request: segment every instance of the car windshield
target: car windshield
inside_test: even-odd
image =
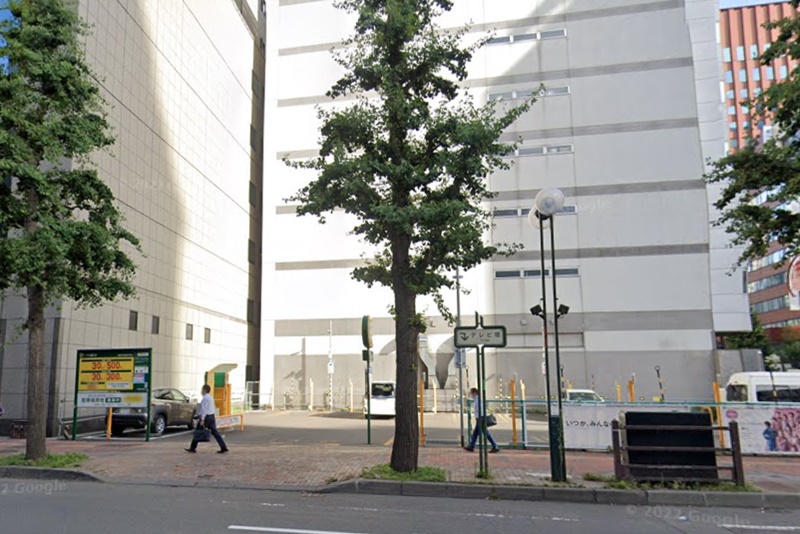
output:
[[[575,401],[597,401],[599,400],[598,396],[594,393],[586,392],[569,392],[569,399]]]
[[[389,397],[393,396],[394,392],[394,384],[372,384],[372,397]]]

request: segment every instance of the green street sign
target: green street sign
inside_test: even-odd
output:
[[[365,315],[362,319],[361,327],[362,343],[365,349],[369,349],[373,348],[372,329],[373,331],[372,320],[371,316]]]

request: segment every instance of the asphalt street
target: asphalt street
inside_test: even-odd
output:
[[[323,495],[282,492],[188,488],[67,482],[21,481],[0,479],[0,532],[7,534],[83,534],[88,532],[114,534],[225,534],[248,533],[303,534],[456,534],[479,532],[498,534],[558,533],[563,534],[677,533],[728,534],[800,532],[800,512],[763,512],[758,510],[580,505],[565,503],[541,503],[350,495]]]

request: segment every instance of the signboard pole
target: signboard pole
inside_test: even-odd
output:
[[[151,411],[152,379],[152,348],[148,352],[148,361],[147,384],[147,417],[146,432],[145,441],[150,442],[151,417]]]
[[[486,469],[484,461],[483,449],[485,448],[484,437],[483,413],[485,412],[485,405],[482,405],[482,389],[483,383],[482,378],[481,355],[481,349],[477,347],[476,352],[477,382],[479,393],[476,414],[476,420],[479,436],[478,442],[479,462],[479,474],[484,475],[486,474]]]
[[[78,392],[79,388],[80,366],[80,352],[76,357],[76,370],[74,396],[73,414],[72,423],[72,439],[73,441],[77,439],[77,431],[78,409]]]

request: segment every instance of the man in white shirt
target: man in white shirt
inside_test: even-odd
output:
[[[470,452],[474,451],[477,442],[483,426],[486,415],[486,411],[481,402],[478,389],[476,388],[471,388],[470,393],[475,410],[476,422],[469,445],[465,449]],[[488,441],[492,447],[489,452],[494,453],[499,453],[499,447],[487,427],[485,434]]]
[[[228,449],[222,437],[216,427],[215,417],[216,411],[213,397],[210,395],[211,387],[207,384],[202,386],[202,399],[199,406],[198,417],[199,415],[198,429],[207,428],[214,437],[220,448],[219,453],[227,453]],[[194,437],[189,448],[184,450],[191,453],[196,453],[198,440]]]

